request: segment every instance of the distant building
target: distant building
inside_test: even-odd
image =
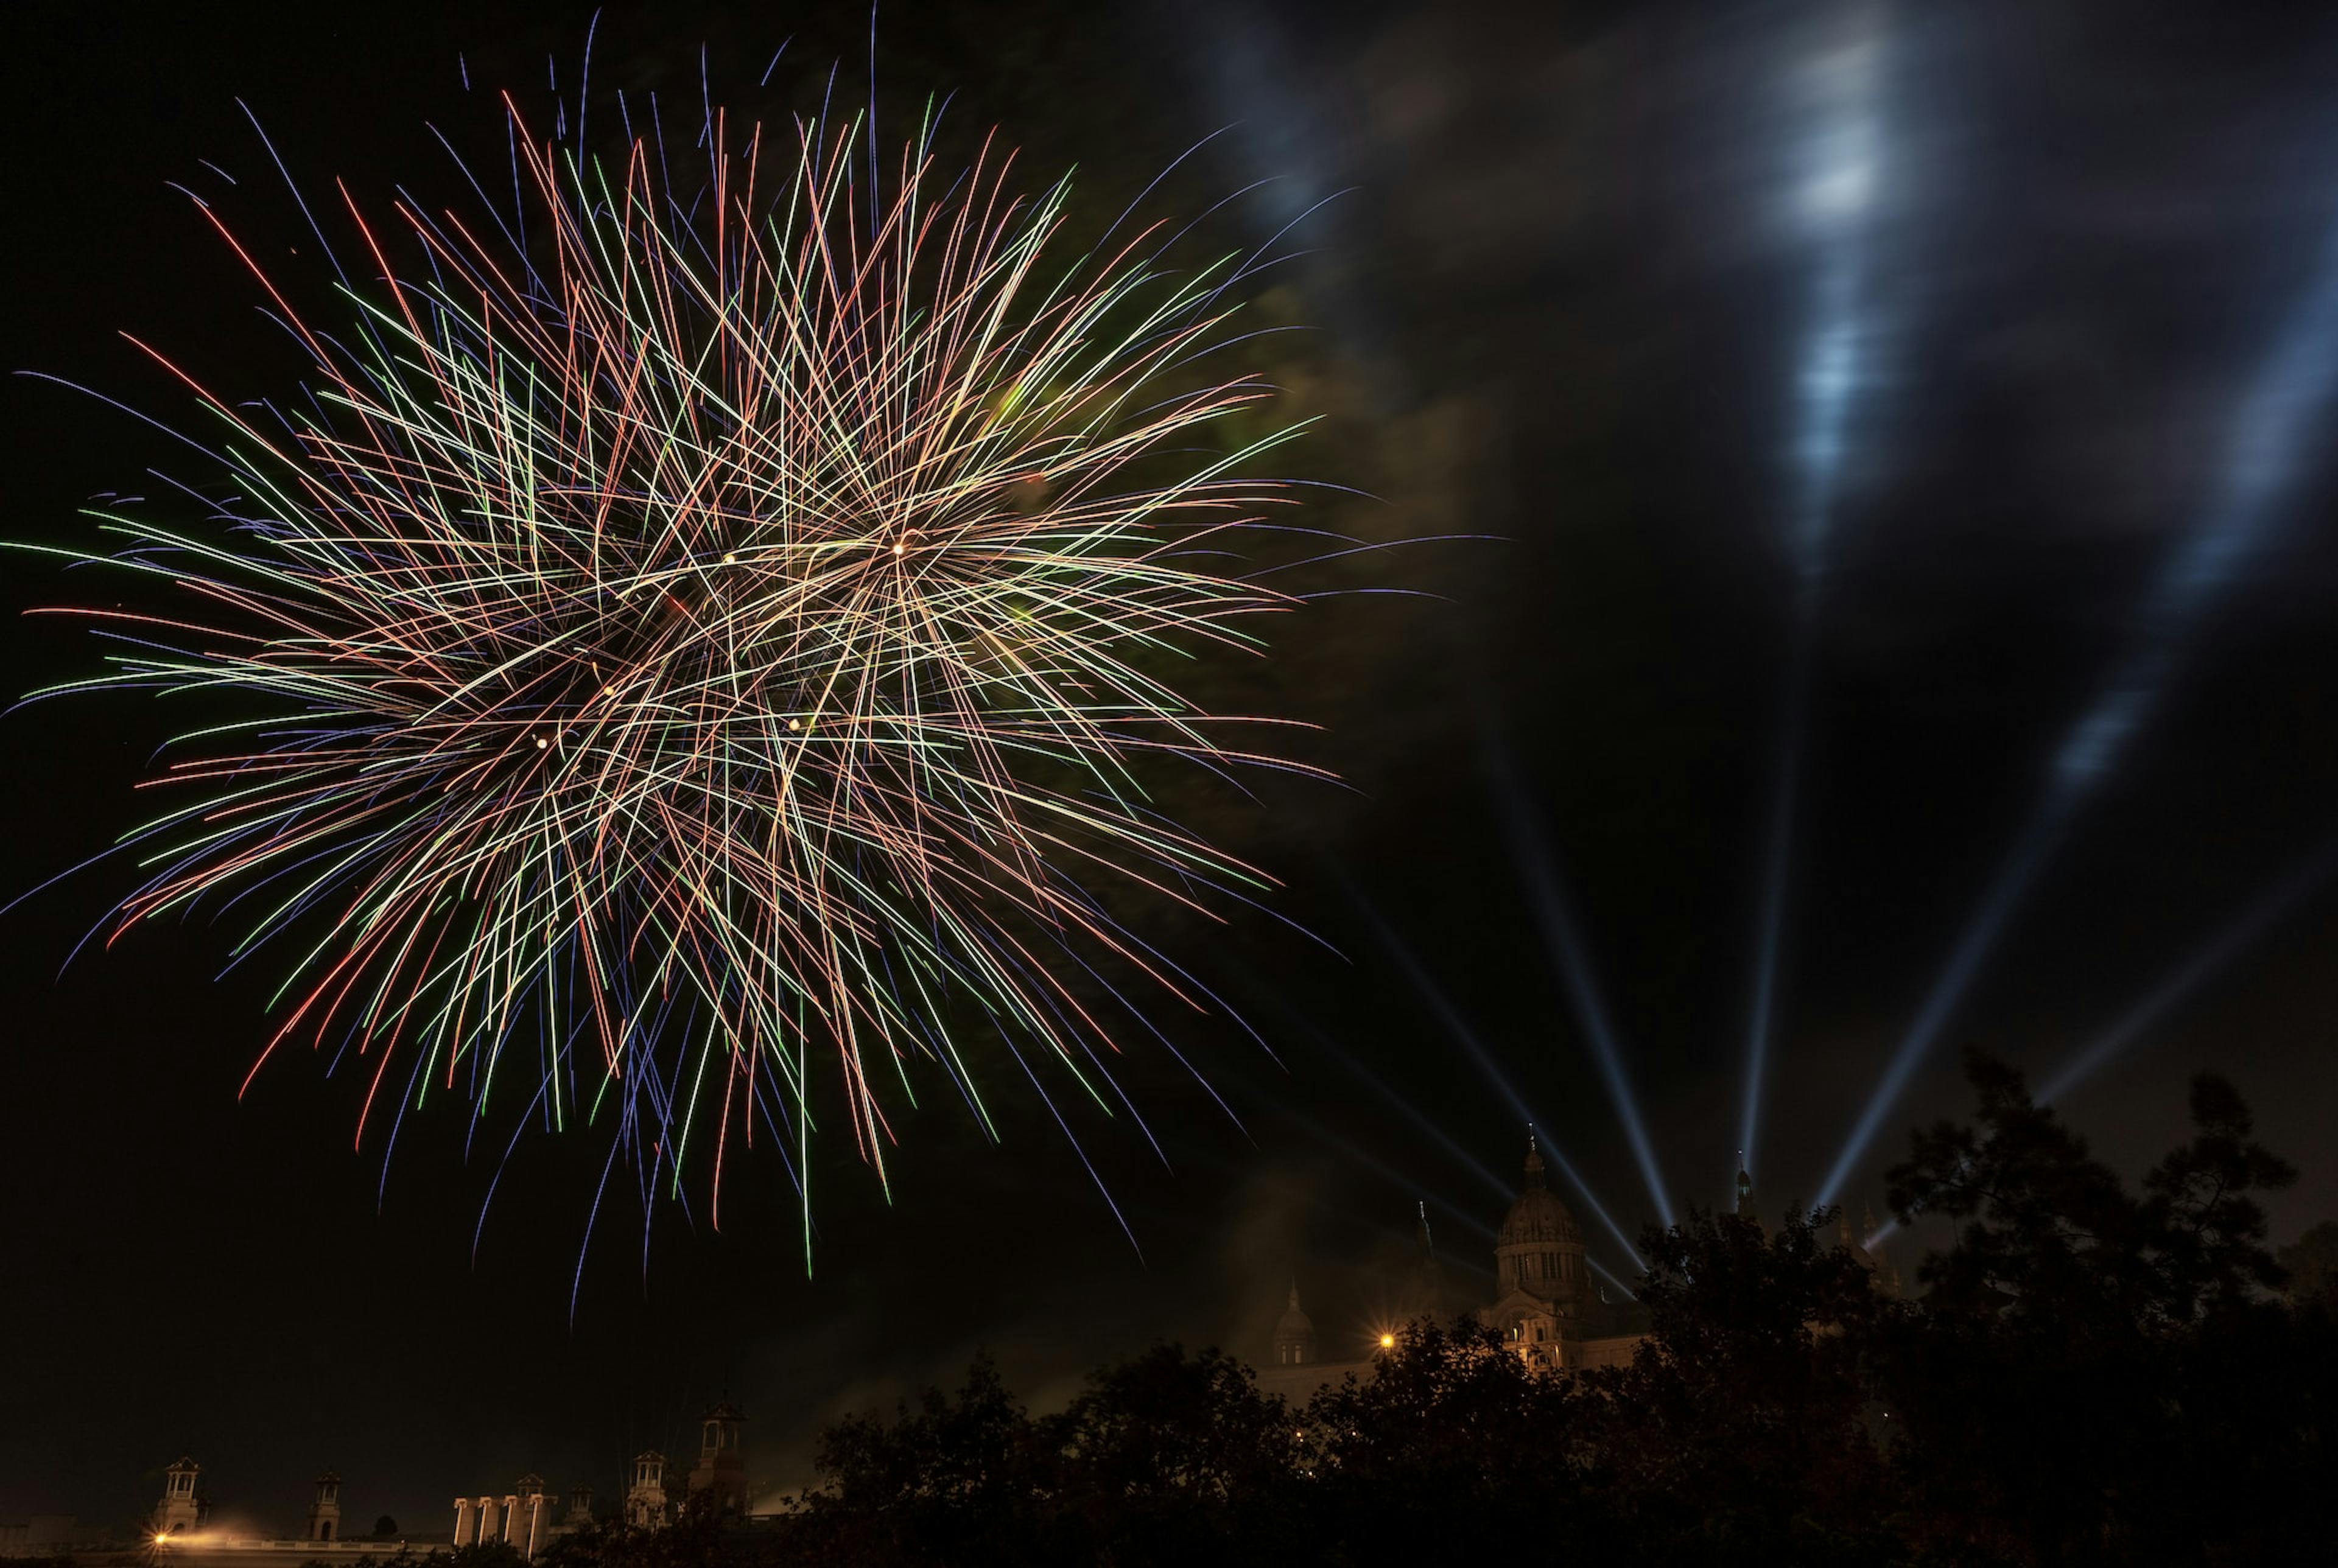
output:
[[[315,1542],[328,1542],[339,1538],[341,1533],[339,1494],[340,1477],[337,1473],[329,1470],[316,1479],[314,1498],[310,1509],[307,1539]]]
[[[1586,1247],[1572,1212],[1547,1185],[1544,1164],[1530,1135],[1520,1192],[1502,1223],[1496,1246],[1498,1298],[1478,1315],[1527,1360],[1550,1369],[1572,1371],[1627,1363],[1646,1334],[1637,1310],[1609,1302],[1589,1275]]]
[[[1273,1364],[1279,1367],[1311,1366],[1320,1363],[1318,1338],[1311,1318],[1302,1308],[1299,1290],[1295,1278],[1291,1286],[1288,1308],[1278,1321],[1272,1338]]]
[[[1326,1360],[1319,1354],[1320,1336],[1312,1319],[1302,1309],[1296,1283],[1272,1339],[1271,1363],[1256,1372],[1260,1387],[1298,1402],[1351,1373],[1363,1379],[1373,1376],[1375,1351],[1390,1347],[1399,1323],[1424,1315],[1451,1318],[1472,1316],[1499,1330],[1505,1342],[1537,1366],[1570,1371],[1626,1362],[1645,1335],[1636,1307],[1609,1303],[1588,1275],[1583,1241],[1572,1214],[1545,1182],[1543,1163],[1530,1136],[1520,1191],[1497,1233],[1497,1292],[1492,1302],[1459,1286],[1435,1252],[1424,1206],[1418,1217],[1416,1246],[1404,1267],[1393,1274],[1394,1305],[1390,1321],[1374,1330],[1344,1337],[1353,1350]]]
[[[666,1522],[672,1514],[663,1479],[665,1458],[662,1453],[653,1450],[638,1455],[634,1461],[633,1478],[624,1500],[624,1516],[627,1524],[638,1528],[653,1528]]]
[[[499,1542],[510,1544],[531,1560],[546,1549],[553,1540],[576,1527],[567,1522],[568,1515],[556,1515],[557,1503],[543,1477],[531,1472],[516,1482],[513,1491],[498,1497],[493,1494],[455,1499],[456,1517],[453,1543],[457,1547]],[[589,1488],[583,1488],[588,1505],[584,1522],[589,1524]]]
[[[1397,1321],[1422,1315],[1472,1316],[1500,1332],[1504,1343],[1534,1366],[1566,1373],[1627,1364],[1646,1336],[1645,1312],[1632,1301],[1612,1301],[1591,1276],[1580,1229],[1565,1202],[1547,1187],[1543,1161],[1530,1134],[1519,1191],[1496,1234],[1496,1294],[1490,1303],[1459,1293],[1431,1245],[1424,1207],[1414,1254],[1396,1282]],[[1272,1330],[1268,1363],[1256,1371],[1260,1387],[1298,1402],[1351,1373],[1368,1379],[1374,1371],[1373,1351],[1392,1343],[1394,1322],[1373,1333],[1347,1336],[1348,1353],[1325,1359],[1318,1325],[1305,1311],[1294,1279],[1286,1309]],[[1879,1291],[1897,1297],[1900,1279],[1855,1240],[1846,1216],[1839,1221],[1838,1243],[1870,1272]],[[1739,1171],[1737,1213],[1757,1223],[1750,1176]],[[1871,1216],[1864,1233],[1875,1232]]]
[[[702,1422],[702,1438],[701,1455],[687,1481],[690,1495],[707,1494],[714,1511],[720,1517],[733,1518],[743,1516],[748,1511],[748,1491],[740,1444],[741,1428],[746,1419],[737,1407],[725,1401],[709,1409]]]
[[[202,1483],[202,1466],[184,1456],[165,1468],[163,1490],[137,1540],[123,1541],[103,1530],[75,1527],[72,1519],[44,1518],[22,1539],[0,1526],[0,1556],[67,1556],[85,1568],[149,1568],[158,1563],[186,1563],[211,1568],[305,1568],[310,1564],[354,1564],[386,1562],[404,1552],[417,1558],[447,1543],[445,1535],[347,1539],[341,1526],[340,1475],[329,1469],[318,1476],[302,1535],[290,1538],[236,1533],[213,1523],[211,1501]]]
[[[152,1526],[157,1538],[169,1538],[184,1533],[203,1524],[210,1511],[200,1484],[201,1466],[184,1455],[165,1469],[165,1490],[152,1515]]]
[[[24,1524],[0,1524],[0,1558],[67,1555],[92,1568],[121,1568],[181,1561],[208,1568],[293,1568],[383,1562],[405,1553],[418,1559],[443,1547],[507,1544],[531,1561],[541,1557],[558,1539],[594,1525],[593,1488],[578,1484],[561,1498],[538,1474],[525,1475],[506,1492],[457,1497],[452,1534],[350,1538],[342,1525],[342,1476],[329,1469],[317,1476],[303,1533],[296,1538],[232,1533],[213,1524],[201,1465],[184,1456],[165,1468],[163,1490],[137,1541],[123,1541],[77,1524],[70,1516],[40,1516]],[[750,1496],[740,1438],[746,1416],[726,1401],[705,1413],[699,1461],[688,1477],[686,1495],[705,1494],[717,1515],[746,1525]],[[680,1503],[666,1491],[664,1456],[652,1450],[635,1457],[621,1514],[629,1524],[653,1529],[673,1521]]]

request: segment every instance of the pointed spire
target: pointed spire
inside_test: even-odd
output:
[[[1289,1295],[1289,1309],[1297,1310],[1301,1308],[1300,1294],[1294,1272],[1292,1279]]]
[[[1533,1123],[1528,1123],[1528,1148],[1524,1163],[1527,1187],[1537,1187],[1544,1185],[1544,1164],[1539,1155]]]
[[[1753,1199],[1753,1182],[1749,1172],[1742,1167],[1736,1176],[1736,1214],[1742,1218],[1754,1218]]]

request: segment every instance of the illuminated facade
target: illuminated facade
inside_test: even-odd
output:
[[[452,1534],[348,1536],[342,1523],[341,1475],[329,1470],[319,1475],[302,1533],[298,1536],[261,1535],[215,1522],[201,1465],[188,1456],[166,1466],[162,1491],[136,1542],[125,1542],[63,1516],[40,1516],[22,1524],[0,1524],[0,1559],[67,1554],[90,1568],[118,1568],[183,1560],[211,1568],[293,1568],[418,1559],[447,1547],[511,1546],[524,1560],[539,1560],[556,1541],[595,1524],[593,1488],[580,1484],[561,1498],[539,1475],[525,1475],[506,1492],[457,1497]],[[741,1445],[744,1413],[725,1401],[707,1411],[702,1421],[702,1447],[683,1496],[705,1496],[717,1517],[746,1523],[750,1496]],[[667,1491],[665,1457],[653,1450],[635,1456],[619,1514],[629,1526],[653,1528],[673,1522],[683,1498]]]
[[[738,1408],[725,1401],[709,1409],[702,1423],[702,1451],[687,1480],[690,1495],[707,1494],[717,1515],[738,1518],[748,1512],[748,1491],[739,1439],[745,1418]]]
[[[1256,1370],[1259,1387],[1298,1402],[1351,1373],[1366,1379],[1374,1372],[1373,1352],[1391,1347],[1397,1325],[1424,1314],[1443,1317],[1472,1316],[1496,1328],[1524,1358],[1548,1369],[1570,1371],[1626,1363],[1644,1337],[1636,1307],[1610,1303],[1589,1276],[1583,1240],[1572,1214],[1545,1181],[1543,1163],[1530,1139],[1519,1192],[1497,1234],[1495,1298],[1489,1303],[1457,1289],[1435,1254],[1424,1210],[1420,1216],[1414,1257],[1394,1280],[1389,1321],[1355,1336],[1351,1351],[1325,1359],[1314,1321],[1302,1308],[1296,1282],[1272,1338],[1270,1364]]]
[[[624,1504],[624,1516],[626,1524],[636,1528],[653,1528],[666,1522],[671,1516],[671,1507],[664,1482],[665,1455],[653,1449],[634,1456],[632,1476]]]
[[[1572,1213],[1547,1184],[1544,1164],[1530,1136],[1521,1190],[1497,1234],[1497,1298],[1478,1315],[1529,1361],[1550,1369],[1572,1371],[1627,1363],[1644,1337],[1623,1309],[1609,1302],[1589,1276],[1585,1245]]]
[[[563,1510],[541,1476],[531,1473],[520,1478],[510,1494],[456,1498],[455,1546],[474,1545],[500,1542],[510,1544],[529,1559],[539,1555],[554,1540],[593,1524],[591,1487],[580,1485],[572,1490]]]
[[[202,1492],[200,1480],[201,1466],[189,1457],[183,1456],[166,1468],[164,1492],[154,1511],[150,1523],[157,1537],[167,1537],[198,1527],[209,1514],[208,1501]]]

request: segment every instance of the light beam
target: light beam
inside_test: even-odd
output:
[[[1552,1165],[1556,1166],[1630,1258],[1639,1258],[1637,1247],[1596,1197],[1590,1186],[1547,1137],[1547,1122],[1538,1117],[1502,1071],[1490,1052],[1395,932],[1359,897],[1358,906],[1388,952],[1410,982],[1420,998],[1522,1120],[1544,1130],[1539,1147]]]
[[[2064,828],[2117,761],[2156,705],[2185,644],[2203,616],[2245,566],[2266,547],[2282,516],[2279,503],[2320,447],[2308,437],[2328,412],[2338,378],[2338,229],[2326,238],[2311,286],[2261,367],[2227,433],[2223,466],[2210,504],[2169,558],[2138,615],[2136,633],[2102,691],[2068,731],[2030,822],[1992,884],[1854,1127],[1819,1196],[1822,1205],[1833,1200],[1940,1034]]]
[[[1878,89],[1881,49],[1877,24],[1864,17],[1853,41],[1835,47],[1799,72],[1797,83],[1813,99],[1813,131],[1803,144],[1796,205],[1815,245],[1817,265],[1809,319],[1797,366],[1795,438],[1790,452],[1796,482],[1788,533],[1796,581],[1794,629],[1783,706],[1786,716],[1776,760],[1757,918],[1757,936],[1747,1034],[1739,1168],[1750,1170],[1758,1148],[1759,1122],[1777,1010],[1777,991],[1816,632],[1819,588],[1845,450],[1845,433],[1853,393],[1864,376],[1869,328],[1862,310],[1870,224],[1884,152]]]
[[[2338,838],[2333,838],[2281,878],[2125,1013],[2118,1020],[2066,1062],[2036,1093],[2040,1103],[2059,1100],[2134,1044],[2203,985],[2223,971],[2338,872]]]
[[[1675,1219],[1648,1134],[1623,1064],[1618,1043],[1568,904],[1558,883],[1552,855],[1500,743],[1488,729],[1487,744],[1493,764],[1495,791],[1535,916],[1614,1103],[1656,1211],[1665,1226],[1671,1227]]]

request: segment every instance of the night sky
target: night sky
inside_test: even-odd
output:
[[[750,1472],[766,1494],[801,1480],[820,1423],[955,1374],[985,1344],[1036,1404],[1102,1359],[1164,1338],[1255,1351],[1295,1270],[1330,1339],[1363,1329],[1420,1200],[1456,1266],[1484,1268],[1531,1117],[1627,1231],[1656,1211],[1545,916],[1564,906],[1673,1208],[1727,1201],[1734,1171],[1782,744],[1803,701],[1765,1106],[1751,1161],[1765,1209],[1819,1194],[1871,1094],[2070,762],[2073,729],[2146,669],[2140,720],[2037,845],[2032,876],[1840,1195],[1875,1207],[1911,1123],[1963,1111],[1958,1050],[1983,1044],[2045,1080],[2243,923],[2209,967],[2056,1103],[2131,1172],[2179,1140],[2190,1073],[2228,1074],[2303,1179],[2273,1207],[2276,1242],[2338,1212],[2338,894],[2309,873],[2338,831],[2338,403],[2316,377],[2338,360],[2338,21],[2307,5],[1577,5],[1528,26],[1508,6],[1179,5],[888,6],[878,31],[879,117],[949,90],[966,122],[1003,125],[1036,180],[1076,162],[1093,201],[1113,204],[1221,126],[1168,189],[1192,210],[1272,176],[1210,219],[1231,244],[1291,231],[1260,309],[1311,329],[1271,362],[1296,412],[1325,417],[1287,466],[1372,498],[1326,496],[1323,524],[1402,546],[1344,567],[1266,665],[1229,674],[1245,702],[1325,724],[1304,753],[1346,779],[1197,806],[1208,832],[1283,875],[1275,920],[1154,922],[1265,1037],[1163,1015],[1240,1124],[1155,1044],[1133,1041],[1125,1076],[1170,1166],[1125,1119],[1076,1123],[1135,1245],[1040,1107],[997,1079],[1006,1142],[987,1146],[940,1080],[900,1128],[890,1205],[840,1136],[819,1161],[811,1278],[780,1165],[750,1161],[720,1235],[668,1207],[579,1240],[598,1150],[581,1140],[526,1143],[481,1220],[492,1152],[467,1159],[453,1108],[408,1128],[391,1169],[350,1142],[362,1082],[298,1053],[236,1093],[266,1032],[267,965],[221,977],[227,930],[196,920],[64,958],[132,877],[100,866],[0,916],[0,1509],[126,1520],[182,1450],[202,1460],[223,1517],[290,1526],[329,1465],[354,1521],[445,1531],[455,1493],[502,1488],[525,1469],[614,1494],[633,1451],[693,1448],[696,1411],[726,1393],[750,1412]],[[5,368],[55,375],[170,419],[188,403],[117,335],[131,330],[231,386],[268,392],[296,373],[233,261],[170,181],[228,172],[237,226],[297,249],[299,216],[235,101],[260,115],[304,191],[460,192],[427,124],[500,157],[489,84],[544,93],[548,54],[573,70],[591,7],[494,24],[426,6],[179,7],[133,22],[108,6],[12,7]],[[145,818],[132,789],[173,716],[120,698],[32,706],[0,721],[0,899],[34,887]],[[593,82],[695,104],[702,41],[718,96],[771,111],[816,99],[831,60],[866,93],[866,11],[606,9]],[[90,496],[206,477],[201,458],[84,395],[11,377],[0,531],[18,540],[78,539]],[[11,694],[95,667],[86,633],[17,612],[80,592],[47,564],[0,564]],[[2173,612],[2167,588],[2220,526],[2246,544]],[[1564,1181],[1596,1261],[1625,1274],[1624,1251]]]

